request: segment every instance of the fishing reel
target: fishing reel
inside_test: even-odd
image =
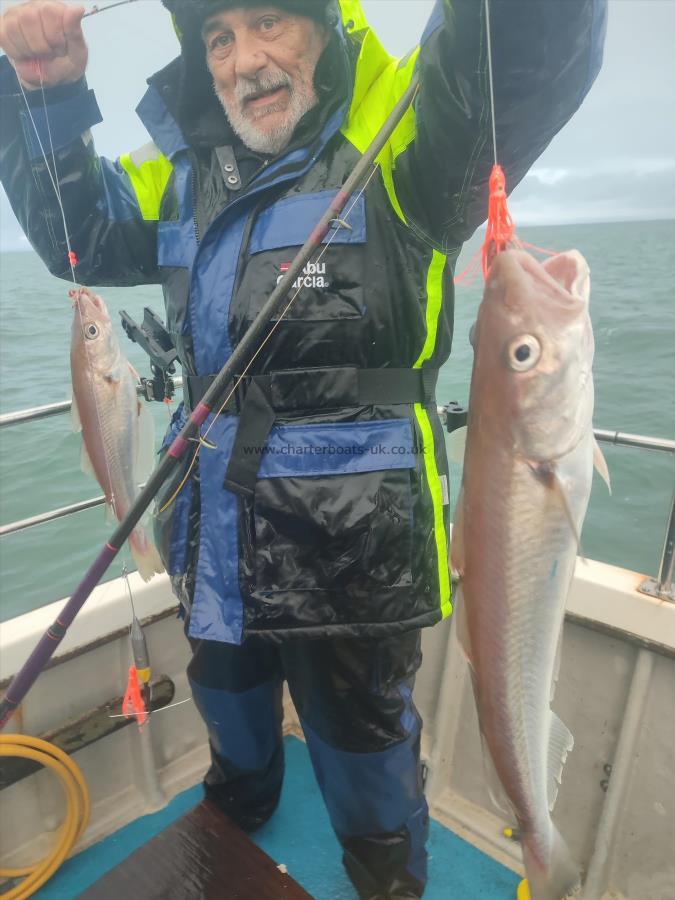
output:
[[[139,326],[123,309],[120,314],[124,331],[131,340],[139,345],[148,354],[153,378],[140,378],[142,394],[147,401],[163,402],[172,400],[175,392],[175,384],[173,378],[175,374],[175,362],[177,355],[171,336],[161,320],[149,307],[145,307],[143,323]]]

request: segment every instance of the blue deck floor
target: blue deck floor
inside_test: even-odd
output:
[[[340,861],[340,848],[334,836],[313,775],[306,747],[301,741],[291,737],[286,739],[286,777],[280,806],[272,820],[252,837],[256,843],[278,863],[284,863],[293,877],[318,900],[356,900],[356,895],[345,874]],[[470,845],[436,822],[432,822],[429,845],[429,881],[424,900],[515,900],[518,877]],[[179,795],[162,811],[135,821],[67,862],[47,886],[36,895],[41,900],[72,900],[109,870],[121,862],[132,852],[202,800],[202,791],[199,785]]]

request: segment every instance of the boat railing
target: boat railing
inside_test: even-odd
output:
[[[672,499],[659,571],[655,578],[648,578],[639,586],[639,591],[647,595],[675,603],[673,581],[675,554],[675,492]],[[0,526],[0,538],[4,537],[78,513],[105,504],[105,497],[99,496]],[[601,429],[595,429],[595,436],[598,442],[628,448],[665,452],[675,455],[675,440]],[[71,401],[64,401],[0,415],[0,428],[36,421],[70,412]],[[438,407],[441,418],[445,417],[447,407]],[[182,378],[176,377],[174,381],[176,387],[182,387]],[[139,385],[139,396],[143,393]]]

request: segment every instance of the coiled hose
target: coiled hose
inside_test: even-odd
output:
[[[13,879],[24,878],[22,882],[2,895],[2,900],[23,900],[32,896],[57,870],[68,856],[87,826],[90,813],[90,802],[89,791],[79,768],[69,756],[57,747],[39,738],[19,734],[13,735],[0,735],[0,757],[20,757],[34,761],[51,770],[57,775],[66,793],[67,806],[66,817],[60,829],[56,845],[44,859],[32,866],[14,869],[0,868],[0,877]]]

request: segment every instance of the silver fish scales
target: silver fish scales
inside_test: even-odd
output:
[[[135,372],[122,354],[104,301],[85,287],[69,292],[75,307],[71,338],[71,372],[73,392],[73,415],[75,427],[83,432],[82,467],[96,478],[104,492],[108,505],[119,522],[125,517],[139,493],[139,486],[152,468],[154,452],[154,430],[151,415],[143,407],[137,396]],[[139,524],[129,538],[131,552],[142,578],[146,581],[164,569],[156,549],[143,526]]]
[[[471,668],[480,727],[489,770],[494,770],[519,825],[531,900],[563,900],[580,885],[580,873],[551,817],[563,765],[573,745],[572,735],[550,708],[566,601],[574,569],[580,533],[588,504],[594,462],[607,480],[606,466],[592,434],[594,395],[592,372],[594,345],[588,306],[590,283],[588,265],[577,251],[558,255],[542,265],[526,253],[514,250],[499,255],[492,265],[474,332],[474,359],[463,481],[453,532],[452,564],[462,577],[458,628]]]

